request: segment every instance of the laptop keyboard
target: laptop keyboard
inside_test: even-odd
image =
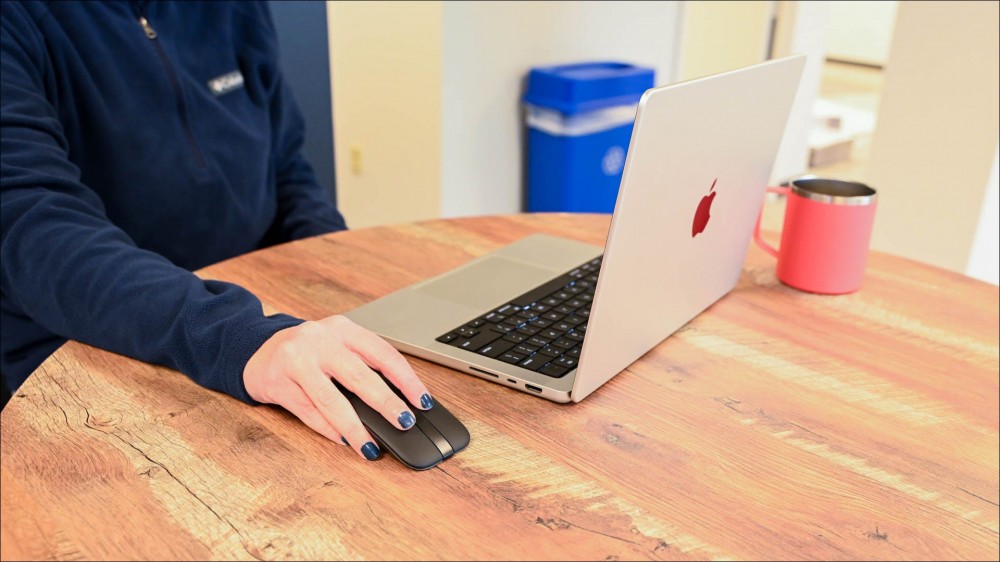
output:
[[[564,376],[576,368],[585,334],[602,258],[599,257],[525,293],[507,303],[456,328],[437,338],[438,342],[464,349],[526,369],[557,378]]]

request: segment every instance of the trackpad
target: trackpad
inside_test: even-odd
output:
[[[490,257],[456,270],[446,276],[415,288],[418,292],[485,310],[501,304],[533,288],[558,276],[559,272],[501,258]]]

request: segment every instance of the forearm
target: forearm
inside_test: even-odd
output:
[[[248,359],[274,332],[301,322],[288,316],[266,318],[256,297],[238,286],[216,281],[203,281],[158,255],[135,247],[124,233],[93,212],[84,202],[38,190],[6,191],[3,202],[2,291],[26,316],[53,333],[144,361],[172,367],[192,377],[198,384],[250,401],[242,383],[242,371]]]

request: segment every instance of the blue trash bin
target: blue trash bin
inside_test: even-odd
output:
[[[639,99],[654,83],[654,69],[616,62],[592,62],[588,63],[535,68],[529,74],[527,91],[524,97],[527,129],[527,210],[531,212],[557,211],[612,213],[615,204]]]

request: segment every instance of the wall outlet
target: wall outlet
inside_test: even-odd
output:
[[[350,154],[350,168],[352,173],[358,176],[362,175],[363,167],[363,155],[361,147],[357,145],[351,145],[349,150]]]

